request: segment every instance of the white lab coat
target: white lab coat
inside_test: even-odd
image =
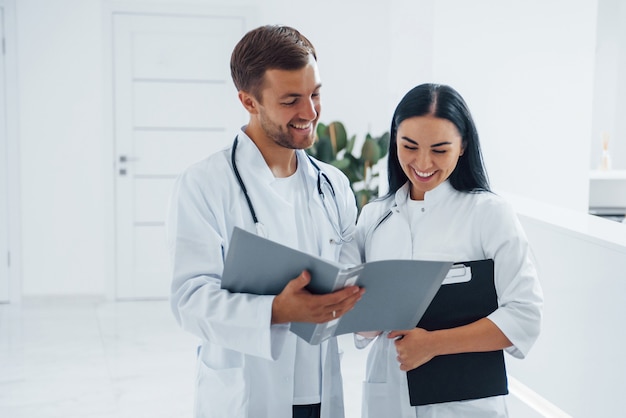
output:
[[[356,239],[364,261],[394,258],[407,259],[434,259],[458,262],[494,258],[495,282],[499,308],[488,316],[503,332],[514,345],[505,351],[517,358],[524,358],[539,335],[543,298],[542,293],[525,235],[512,208],[497,195],[490,193],[464,193],[456,191],[447,181],[426,194],[422,209],[410,215],[417,218],[417,230],[412,230],[407,206],[408,182],[393,196],[366,205],[359,218]],[[393,341],[384,334],[376,339],[369,353],[363,395],[363,418],[390,416],[397,418],[420,417],[432,418],[451,417],[478,418],[507,416],[505,397],[499,396],[476,400],[411,407],[409,401],[406,374],[400,370]],[[393,213],[383,222],[376,226],[390,209]],[[365,345],[357,339],[357,345]]]
[[[289,324],[271,325],[271,308],[274,296],[260,296],[248,294],[232,294],[219,288],[224,258],[228,250],[233,227],[238,226],[254,233],[255,227],[248,207],[231,165],[231,148],[227,148],[188,168],[177,180],[172,197],[168,222],[168,241],[173,264],[173,279],[171,291],[171,304],[174,315],[181,326],[201,339],[196,384],[195,416],[205,418],[291,418],[292,414],[296,335],[289,331]],[[237,165],[257,214],[270,239],[292,247],[297,247],[296,220],[293,212],[269,185],[274,179],[259,150],[243,131],[238,133]],[[297,151],[299,165],[305,164],[311,221],[316,227],[319,256],[336,261],[343,251],[356,252],[356,248],[329,243],[336,235],[328,219],[317,190],[317,171],[307,159],[303,151]],[[343,417],[343,397],[337,340],[333,338],[322,344],[322,417],[330,418]],[[333,166],[317,162],[335,189],[342,222],[343,237],[353,235],[356,219],[355,200],[346,177]]]

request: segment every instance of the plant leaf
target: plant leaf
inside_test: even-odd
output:
[[[346,152],[351,154],[353,151],[354,145],[356,141],[356,135],[353,135],[348,141],[346,147]]]
[[[331,123],[328,127],[328,133],[331,139],[331,141],[335,146],[335,151],[337,152],[344,149],[347,144],[347,134],[344,125],[340,122],[335,121]]]
[[[390,140],[390,134],[389,132],[385,132],[382,136],[378,138],[378,144],[380,148],[381,153],[380,154],[380,158],[384,157],[388,152]]]
[[[377,141],[372,138],[368,136],[363,145],[362,152],[361,156],[365,162],[369,163],[370,167],[377,163],[381,155],[381,151]]]
[[[317,144],[317,152],[315,156],[320,160],[324,162],[329,163],[335,159],[335,155],[333,151],[333,148],[331,144],[330,139],[326,138],[320,137]]]
[[[331,164],[336,167],[343,171],[348,169],[350,165],[350,160],[343,158],[345,159],[336,160],[332,161]]]

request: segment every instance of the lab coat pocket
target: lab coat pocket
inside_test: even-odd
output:
[[[247,401],[243,367],[214,368],[210,367],[203,361],[199,359],[195,406],[195,417],[200,418],[247,417]]]

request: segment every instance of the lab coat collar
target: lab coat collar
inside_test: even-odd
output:
[[[307,190],[311,190],[315,191],[317,188],[317,183],[318,171],[309,160],[304,150],[297,150],[296,152],[298,164],[299,169],[301,166],[304,170],[304,171]],[[309,193],[309,196],[311,196],[318,193]]]
[[[238,146],[236,152],[236,160],[239,170],[250,172],[256,180],[268,184],[275,180],[274,176],[264,159],[259,149],[249,136],[245,132],[246,126],[243,126],[238,134]]]
[[[405,206],[406,203],[409,198],[410,183],[408,180],[404,185],[397,190],[394,197],[396,207],[401,207]]]
[[[424,207],[429,209],[453,194],[455,190],[450,183],[448,179],[434,189],[425,193],[424,200]],[[394,197],[396,205],[399,207],[405,206],[409,198],[409,191],[410,183],[408,180],[396,193]]]

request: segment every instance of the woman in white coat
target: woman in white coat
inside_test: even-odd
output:
[[[172,197],[168,225],[168,237],[173,264],[171,304],[174,315],[182,328],[198,337],[201,343],[198,355],[195,403],[195,418],[290,418],[303,415],[330,418],[343,417],[343,397],[337,340],[332,338],[317,346],[310,345],[289,331],[289,322],[327,322],[351,309],[363,292],[354,286],[326,295],[313,295],[305,289],[309,279],[306,273],[291,281],[278,296],[234,293],[221,289],[220,281],[234,226],[264,235],[273,241],[332,260],[356,248],[342,245],[354,232],[356,216],[355,200],[346,177],[336,168],[308,158],[304,150],[312,144],[320,110],[320,83],[313,45],[295,30],[289,27],[265,26],[249,32],[234,49],[231,65],[240,100],[250,115],[250,122],[238,132],[231,147],[218,152],[188,168],[177,180]]]
[[[541,318],[542,294],[525,235],[512,208],[498,196],[491,192],[483,165],[477,132],[469,111],[463,99],[454,89],[444,85],[424,84],[416,87],[407,93],[397,107],[392,120],[388,166],[389,194],[365,206],[359,218],[356,235],[363,261],[394,258],[435,259],[458,262],[474,260],[493,259],[497,307],[492,313],[466,325],[438,330],[415,329],[367,333],[356,336],[357,346],[363,347],[375,339],[368,358],[363,398],[363,417],[393,416],[399,418],[483,417],[507,417],[505,397],[500,393],[467,399],[454,399],[439,403],[411,406],[406,372],[416,369],[438,356],[504,350],[518,359],[526,356],[539,334]]]

